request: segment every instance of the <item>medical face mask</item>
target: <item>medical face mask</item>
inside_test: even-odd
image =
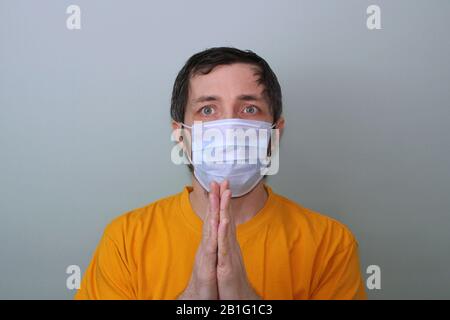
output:
[[[202,186],[209,192],[212,180],[220,183],[226,179],[229,183],[232,197],[239,197],[248,193],[261,181],[270,163],[268,152],[272,124],[268,122],[252,120],[234,119],[225,119],[205,122],[194,122],[193,127],[182,125],[191,129],[192,139],[191,148],[192,156],[187,156],[194,169],[194,175]]]

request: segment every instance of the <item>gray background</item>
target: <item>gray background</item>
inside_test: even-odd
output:
[[[76,264],[85,269],[107,223],[120,214],[181,190],[189,181],[188,169],[171,164],[169,104],[172,84],[178,71],[189,56],[206,48],[225,45],[254,50],[268,61],[278,76],[283,89],[287,127],[282,143],[280,173],[268,181],[274,190],[306,206],[344,222],[352,229],[360,244],[362,271],[370,264],[380,265],[382,273],[382,289],[368,292],[371,299],[426,298],[450,298],[450,66],[450,1],[444,1],[180,1],[12,1],[0,0],[0,298],[72,298],[74,292],[66,289],[66,266]],[[82,30],[66,30],[66,6],[77,3],[82,9]],[[382,30],[369,31],[366,27],[366,7],[377,3],[381,8]]]

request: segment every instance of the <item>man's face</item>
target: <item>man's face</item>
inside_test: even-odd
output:
[[[256,74],[255,66],[249,64],[239,63],[228,65],[221,65],[214,68],[209,74],[203,75],[201,74],[193,76],[190,80],[188,102],[186,106],[184,123],[188,125],[192,125],[194,121],[207,121],[232,118],[237,118],[273,122],[273,117],[270,111],[268,103],[263,96],[264,86],[257,83],[258,76]]]

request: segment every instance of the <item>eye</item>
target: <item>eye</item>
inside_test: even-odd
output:
[[[258,109],[256,106],[250,105],[252,106],[246,106],[244,109],[244,113],[253,114],[257,113]]]
[[[202,115],[208,116],[214,113],[214,108],[213,110],[212,106],[205,106],[201,108],[200,111]]]

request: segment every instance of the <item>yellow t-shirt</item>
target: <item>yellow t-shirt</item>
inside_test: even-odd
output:
[[[347,227],[337,221],[301,206],[288,199],[273,192],[266,184],[268,198],[263,208],[250,220],[237,226],[236,231],[249,281],[257,293],[264,299],[367,299],[361,276],[356,240]],[[76,294],[75,299],[175,299],[185,288],[190,278],[196,251],[201,239],[202,221],[192,209],[189,198],[190,187],[186,187],[181,193],[160,200],[138,209],[129,212],[113,220],[107,227],[82,280],[81,287]]]

